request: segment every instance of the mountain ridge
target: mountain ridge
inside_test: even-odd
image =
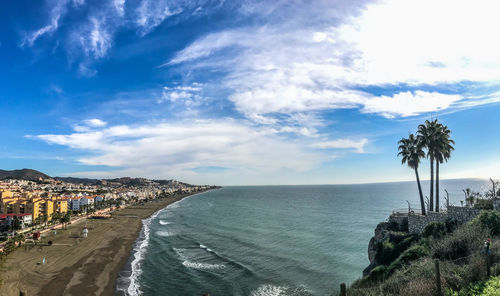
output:
[[[191,186],[191,184],[186,183],[174,180],[175,179],[163,180],[156,180],[138,177],[138,178],[127,177],[123,177],[110,179],[93,179],[89,178],[69,177],[52,177],[42,172],[32,169],[23,168],[25,169],[9,170],[0,170],[0,180],[9,179],[27,180],[34,181],[39,181],[40,179],[47,180],[45,179],[60,181],[68,183],[78,184],[95,185],[102,185],[103,183],[110,182],[119,183],[125,185],[142,185],[151,181],[159,183],[163,185],[170,184],[176,182],[183,185]]]

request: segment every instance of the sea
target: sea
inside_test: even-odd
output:
[[[295,295],[331,295],[338,292],[340,283],[351,283],[362,276],[363,269],[369,264],[367,252],[368,243],[378,223],[386,220],[394,209],[408,209],[408,201],[412,210],[420,207],[416,182],[386,183],[350,185],[264,186],[226,187],[190,196],[157,212],[148,219],[143,220],[143,227],[127,266],[120,274],[117,284],[116,295],[241,295],[262,296]],[[444,205],[445,189],[449,192],[449,204],[458,205],[464,200],[463,189],[468,188],[482,193],[491,188],[488,180],[473,179],[441,180],[441,204]],[[430,183],[423,181],[423,194],[428,195]]]

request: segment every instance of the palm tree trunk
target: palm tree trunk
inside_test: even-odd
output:
[[[440,161],[436,160],[436,194],[436,203],[435,208],[436,212],[439,212],[439,162]]]
[[[430,158],[430,168],[431,172],[430,181],[430,191],[429,208],[431,212],[433,209],[434,190],[434,158],[432,155]]]
[[[419,176],[417,168],[415,168],[415,171],[417,182],[419,193],[420,200],[421,206],[421,211],[422,215],[426,215],[425,206],[423,195],[420,182]]]

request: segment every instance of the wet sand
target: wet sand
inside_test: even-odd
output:
[[[111,219],[102,220],[84,219],[74,224],[68,225],[67,230],[57,230],[56,236],[50,231],[43,239],[44,243],[52,239],[54,245],[41,247],[23,246],[7,257],[4,267],[0,273],[4,283],[0,290],[0,295],[18,295],[22,291],[29,295],[114,295],[117,276],[124,267],[131,254],[134,243],[142,227],[142,220],[168,205],[185,197],[180,196],[142,205],[130,206],[113,213]],[[85,224],[89,229],[88,238],[80,237]],[[47,259],[45,265],[41,263],[43,258]]]

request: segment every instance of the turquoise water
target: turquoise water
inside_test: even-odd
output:
[[[394,208],[407,208],[406,198],[416,207],[419,203],[415,182],[354,185],[294,186],[230,187],[191,196],[160,211],[147,221],[132,257],[130,270],[122,272],[117,294],[141,295],[201,295],[205,293],[212,295],[330,295],[337,291],[341,282],[350,283],[361,276],[362,270],[368,265],[367,246],[376,225],[385,220]],[[459,204],[463,196],[462,189],[468,187],[476,191],[487,189],[488,182],[481,180],[446,180],[441,183],[441,189],[449,189],[451,204]],[[428,190],[428,184],[424,182],[424,191]]]

